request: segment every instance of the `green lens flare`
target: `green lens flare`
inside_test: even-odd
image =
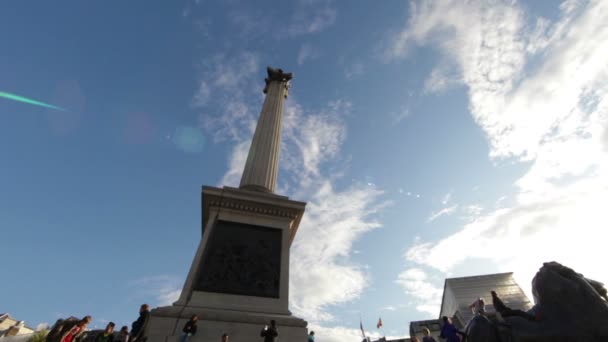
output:
[[[66,111],[65,109],[38,101],[13,94],[0,91],[0,97],[6,98],[12,100],[20,102],[34,105],[42,107],[47,108],[64,111]]]

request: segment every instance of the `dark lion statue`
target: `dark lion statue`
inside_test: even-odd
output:
[[[494,307],[497,312],[496,317],[479,315],[475,316],[467,326],[467,342],[601,342],[608,341],[608,294],[602,283],[587,278],[571,269],[556,262],[548,262],[538,271],[532,282],[532,291],[536,305],[528,312],[513,310],[504,305],[496,293],[492,293]]]

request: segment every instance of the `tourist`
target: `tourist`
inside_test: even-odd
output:
[[[229,342],[229,335],[226,333],[225,332],[222,336],[222,338],[221,342]]]
[[[74,342],[83,335],[86,330],[87,325],[92,321],[91,316],[86,316],[79,321],[70,329],[63,335],[60,341],[63,342]]]
[[[314,335],[315,335],[314,331],[311,331],[308,336],[308,342],[314,342]]]
[[[485,307],[485,303],[483,299],[481,297],[477,299],[470,305],[469,304],[469,309],[471,309],[474,315],[485,315],[486,312]]]
[[[197,315],[192,315],[190,319],[184,326],[182,332],[183,332],[181,340],[181,342],[186,342],[188,341],[190,337],[195,335],[197,330],[197,322],[198,318]]]
[[[60,318],[55,323],[51,329],[48,333],[45,339],[45,342],[56,342],[62,336],[61,331],[62,331],[66,321],[65,320]]]
[[[431,335],[430,330],[427,328],[423,328],[423,333],[424,335],[422,339],[422,342],[437,342]]]
[[[448,342],[460,342],[462,336],[463,340],[467,335],[463,332],[462,332],[455,327],[451,321],[447,316],[442,316],[443,324],[441,330],[440,337],[445,339]]]
[[[98,334],[95,339],[95,342],[113,342],[114,337],[113,333],[115,325],[115,323],[111,322],[109,322],[106,327],[104,331]]]
[[[275,320],[271,320],[270,323],[270,328],[267,324],[261,332],[260,336],[264,338],[264,342],[273,342],[277,341],[278,333],[278,329],[277,329]]]
[[[116,338],[115,342],[128,342],[129,338],[129,334],[128,327],[126,326],[122,326]]]
[[[500,322],[504,322],[504,317],[514,316],[518,316],[533,321],[540,321],[540,316],[538,312],[538,305],[534,305],[534,307],[527,312],[521,310],[508,308],[497,295],[495,291],[491,291],[491,294],[494,308],[495,308],[497,317]]]
[[[140,308],[140,315],[138,319],[132,323],[132,326],[130,338],[130,342],[136,341],[140,341],[145,342],[147,338],[146,339],[145,332],[149,319],[150,314],[149,311],[149,304],[143,304]]]

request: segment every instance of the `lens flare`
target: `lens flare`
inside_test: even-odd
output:
[[[38,101],[17,95],[5,92],[0,91],[0,97],[20,102],[34,105],[42,107],[47,108],[63,111],[67,110],[50,104],[48,104]]]

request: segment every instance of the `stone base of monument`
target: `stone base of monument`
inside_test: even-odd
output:
[[[289,315],[274,314],[254,312],[225,310],[186,306],[169,306],[152,309],[147,331],[148,342],[173,342],[178,341],[182,334],[182,329],[191,316],[195,314],[199,317],[196,336],[191,337],[190,342],[221,341],[222,334],[227,333],[230,337],[230,341],[247,342],[258,342],[262,340],[260,333],[264,326],[269,324],[270,320],[275,320],[279,331],[279,341],[306,341],[307,335],[307,322],[302,319]]]

